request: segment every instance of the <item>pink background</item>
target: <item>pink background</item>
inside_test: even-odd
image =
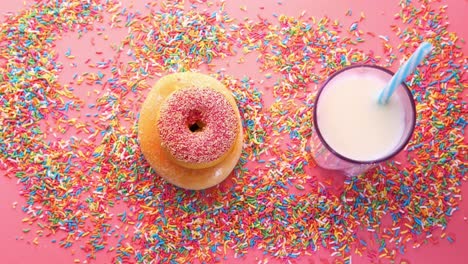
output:
[[[384,35],[393,35],[390,31],[389,25],[395,23],[393,16],[398,10],[398,0],[391,1],[359,0],[347,0],[283,1],[283,5],[278,5],[276,1],[254,1],[240,0],[229,1],[226,5],[228,11],[232,16],[241,19],[247,16],[254,17],[258,14],[270,18],[272,13],[282,13],[292,16],[299,16],[303,10],[307,11],[306,15],[320,17],[326,15],[332,19],[338,19],[345,25],[349,24],[358,19],[361,11],[365,13],[366,19],[360,23],[360,29]],[[85,259],[83,254],[78,247],[65,250],[50,242],[50,238],[41,239],[38,245],[31,244],[36,234],[26,234],[21,231],[28,226],[21,221],[25,216],[20,209],[25,200],[18,195],[19,187],[14,180],[0,176],[0,213],[2,220],[0,227],[0,263],[14,264],[27,263],[73,263],[74,259]],[[416,249],[409,249],[402,259],[413,263],[468,263],[468,201],[464,198],[459,210],[450,219],[448,226],[447,233],[454,233],[457,242],[451,244],[446,240],[442,240],[436,245],[428,244]],[[448,13],[451,26],[449,29],[456,32],[461,38],[468,39],[468,29],[466,25],[468,10],[468,0],[447,0],[443,3],[448,5]],[[89,53],[89,47],[85,45],[78,45],[89,43],[90,35],[78,41],[75,35],[66,36],[58,45],[59,54],[64,54],[68,47],[72,47],[73,53],[77,58],[74,62],[83,62]],[[246,75],[255,78],[262,78],[252,58],[246,57],[246,63],[237,68],[233,62],[229,68],[229,74],[239,77]],[[16,12],[24,7],[23,1],[8,1],[2,0],[0,4],[0,15],[10,12]],[[97,39],[95,48],[105,51],[103,56],[112,57],[112,51],[108,48],[110,43],[119,41],[119,33],[109,34],[110,39],[108,43],[100,43]],[[228,258],[234,263],[249,263],[256,262],[266,257],[253,250],[247,256],[241,259]],[[376,39],[369,39],[359,48],[373,50],[378,54],[382,53],[380,42]],[[319,254],[305,258],[304,262],[315,263],[326,262],[327,252],[319,252]],[[112,254],[98,253],[96,263],[109,263]],[[64,83],[68,82],[73,72],[65,66],[65,70],[60,77]],[[353,263],[369,263],[366,257],[353,256]],[[462,188],[462,196],[468,195],[468,186],[465,182]],[[146,1],[139,2],[135,0],[135,9],[142,7]],[[344,14],[350,9],[354,12],[352,18]],[[240,11],[239,6],[247,6],[247,12]],[[271,257],[267,256],[271,264],[276,261]],[[83,67],[72,71],[87,71]],[[463,51],[467,54],[467,46],[463,45]],[[18,202],[17,208],[13,209],[14,202]],[[394,43],[395,39],[389,41]],[[26,5],[31,1],[26,1]]]

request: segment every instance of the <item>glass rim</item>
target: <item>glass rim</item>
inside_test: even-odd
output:
[[[414,98],[410,90],[405,82],[401,84],[409,99],[413,115],[412,122],[410,126],[410,130],[403,142],[398,148],[386,155],[381,158],[372,160],[356,160],[345,156],[339,153],[332,148],[323,137],[318,125],[317,116],[317,110],[318,102],[322,93],[324,89],[331,80],[341,73],[351,69],[360,68],[371,68],[383,71],[393,76],[394,72],[383,67],[377,65],[361,64],[352,64],[354,65],[347,66],[331,74],[321,86],[318,91],[314,102],[313,119],[314,124],[314,128],[317,133],[318,137],[324,146],[332,153],[342,159],[351,163],[360,164],[374,164],[389,160],[395,156],[405,148],[413,134],[415,129],[416,119],[416,110]]]

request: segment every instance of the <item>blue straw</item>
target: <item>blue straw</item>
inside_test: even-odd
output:
[[[379,104],[387,104],[390,98],[398,86],[411,74],[412,74],[415,69],[430,52],[433,47],[430,43],[423,42],[418,48],[411,56],[398,70],[394,75],[390,81],[382,91],[379,96]]]

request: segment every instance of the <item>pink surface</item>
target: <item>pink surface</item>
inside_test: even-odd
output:
[[[361,12],[365,12],[366,18],[360,25],[360,29],[384,35],[390,35],[389,25],[394,23],[393,16],[398,10],[397,1],[376,1],[372,0],[364,1],[329,1],[325,0],[313,1],[284,1],[283,5],[278,5],[276,1],[242,1],[228,1],[226,7],[231,14],[240,19],[246,16],[254,17],[257,13],[268,18],[273,13],[282,13],[293,16],[299,16],[304,9],[307,15],[318,17],[326,15],[333,19],[339,19],[344,25],[350,24],[358,18]],[[0,177],[0,213],[2,217],[2,223],[0,227],[0,263],[16,264],[29,263],[71,263],[76,259],[84,260],[84,254],[76,247],[66,250],[49,242],[49,238],[41,238],[38,245],[31,244],[35,234],[21,232],[29,226],[21,222],[25,215],[21,212],[20,205],[24,204],[24,198],[19,196],[19,186],[15,184],[15,180]],[[449,263],[460,264],[468,262],[468,200],[463,200],[459,211],[451,217],[448,226],[447,232],[455,234],[456,242],[451,244],[446,240],[442,240],[437,244],[424,245],[416,249],[410,249],[402,258],[412,263]],[[104,32],[111,38],[106,42],[93,33],[78,40],[75,34],[66,37],[58,44],[59,54],[64,54],[69,46],[77,58],[74,62],[81,64],[90,56],[90,51],[87,45],[92,37],[96,37],[96,46],[92,48],[92,55],[97,50],[103,50],[102,58],[110,58],[113,54],[109,47],[109,43],[117,42],[122,34],[118,32],[114,33]],[[450,30],[457,32],[460,37],[468,38],[468,30],[466,26],[466,14],[468,14],[468,0],[452,0],[443,2],[448,5],[448,12],[451,25]],[[229,73],[238,77],[245,75],[262,78],[254,62],[254,58],[247,56],[246,63],[239,67],[233,66],[228,68]],[[15,12],[23,8],[23,1],[3,1],[0,7],[0,15],[9,12]],[[231,262],[246,263],[251,263],[264,258],[260,253],[253,250],[246,257],[237,260],[230,258]],[[376,39],[369,39],[359,48],[371,50],[375,50],[378,55],[382,53],[380,42]],[[69,81],[74,71],[79,70],[86,71],[85,67],[74,69],[65,66],[65,70],[60,77],[65,84]],[[322,263],[327,255],[326,251],[319,254],[305,258],[310,263]],[[99,253],[95,263],[109,263],[111,254]],[[369,263],[366,257],[353,256],[353,263]],[[468,195],[468,186],[465,182],[462,188],[462,196]],[[352,17],[346,17],[345,12],[350,9],[354,12]],[[247,6],[247,12],[240,11],[239,6]],[[135,10],[143,6],[139,4],[135,1]],[[59,59],[67,66],[67,60],[63,57]],[[268,257],[271,264],[275,261],[272,257]],[[467,45],[462,48],[467,54]],[[390,39],[390,43],[395,43],[396,39]],[[18,201],[18,208],[12,207]],[[228,63],[218,62],[222,66]],[[228,61],[234,62],[235,58]]]

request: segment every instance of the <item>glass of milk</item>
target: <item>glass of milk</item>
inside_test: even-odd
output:
[[[387,105],[378,104],[378,97],[380,92],[393,76],[392,72],[379,66],[363,65],[354,65],[345,68],[331,75],[318,92],[315,103],[314,114],[314,127],[311,139],[311,150],[313,158],[319,166],[326,169],[339,170],[350,176],[358,175],[382,162],[391,158],[403,149],[408,142],[414,130],[416,114],[414,101],[411,93],[406,84],[400,85],[395,91]]]

